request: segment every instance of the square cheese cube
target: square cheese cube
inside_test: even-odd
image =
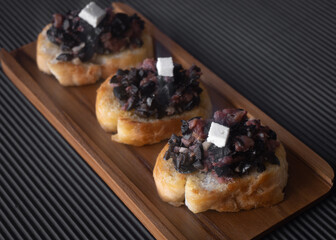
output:
[[[164,76],[173,77],[173,72],[174,66],[173,62],[172,57],[168,57],[166,58],[159,58],[158,57],[156,66],[158,73],[159,76]]]
[[[87,22],[95,28],[105,16],[106,15],[106,11],[100,8],[96,3],[92,2],[91,2],[84,8],[83,8],[79,14],[79,17],[86,21]]]
[[[207,142],[210,142],[214,144],[218,147],[223,147],[225,146],[229,135],[230,130],[231,129],[227,127],[214,122],[212,122],[210,128],[208,135]]]

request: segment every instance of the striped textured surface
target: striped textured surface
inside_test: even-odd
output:
[[[125,1],[141,12],[163,31],[222,78],[333,165],[336,165],[334,154],[336,143],[334,136],[336,112],[336,1],[306,1],[292,0],[274,1],[164,1],[145,0],[141,1]],[[0,194],[0,239],[148,239],[153,238],[112,192],[32,105],[26,99],[0,71],[1,125]],[[0,15],[0,47],[12,50],[34,40],[41,29],[50,19],[53,12],[63,12],[84,6],[88,1],[40,1],[6,0],[1,2]],[[327,198],[309,210],[267,235],[265,239],[333,239],[336,235],[336,191],[334,190]],[[102,6],[107,6],[111,1],[97,1]]]

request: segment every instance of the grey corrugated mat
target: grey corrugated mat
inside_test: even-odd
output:
[[[310,147],[334,166],[336,162],[334,155],[336,143],[335,137],[336,73],[336,1],[330,1],[182,1],[125,1],[141,12],[163,31],[245,96]],[[0,239],[148,239],[153,238],[147,231],[102,181],[41,115],[0,71],[1,125],[0,195]],[[7,1],[1,1],[0,16],[0,46],[12,50],[34,40],[37,34],[50,19],[53,13],[84,6],[88,1],[69,2],[64,0],[52,1]],[[333,239],[336,235],[336,194],[334,190],[327,198],[308,211],[266,236],[267,239]],[[102,6],[107,6],[111,1],[96,1]]]

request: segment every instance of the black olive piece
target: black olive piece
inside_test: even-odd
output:
[[[239,164],[239,169],[242,174],[245,174],[246,173],[251,169],[252,165],[252,164],[245,162],[241,162],[240,166]]]
[[[174,83],[172,82],[168,82],[165,87],[167,88],[168,93],[169,97],[172,97],[174,95],[175,91]]]
[[[178,169],[176,169],[177,171],[184,174],[191,173],[197,170],[195,169],[197,168],[192,167],[194,166],[192,165],[187,167],[183,166],[182,166]]]
[[[202,90],[199,86],[200,84],[200,82],[195,80],[196,81],[189,81],[189,86],[188,84],[189,88],[190,88],[194,91],[196,92],[200,91],[197,89],[200,88]]]
[[[151,81],[150,81],[146,83],[141,87],[140,86],[140,90],[141,96],[148,96],[155,90],[155,86],[156,86],[155,82]]]
[[[119,79],[117,75],[113,75],[115,76],[111,77],[110,82],[111,83],[119,83]]]
[[[232,177],[234,174],[233,170],[229,167],[231,166],[225,166],[223,167],[214,167],[214,171],[215,171],[218,177],[222,177],[223,176],[228,177]]]
[[[187,111],[192,109],[194,106],[198,105],[200,101],[200,97],[198,96],[196,97],[194,97],[190,102],[185,105],[184,110],[188,110]]]
[[[184,81],[186,78],[186,70],[175,70],[174,68],[174,81],[173,81],[176,85],[180,85],[180,86],[186,83],[183,83],[186,81]]]
[[[126,74],[125,71],[121,70],[123,69],[118,69],[116,73],[117,76],[124,76]]]
[[[209,150],[214,156],[216,160],[224,157],[224,151],[223,153],[224,148],[219,148],[213,144],[209,147]]]
[[[137,100],[136,96],[132,96],[128,99],[127,103],[128,103],[126,110],[128,111],[132,109],[132,107],[133,109],[136,103],[136,99]]]
[[[61,53],[61,54],[57,56],[56,60],[61,61],[71,61],[74,57],[72,53]]]
[[[261,173],[262,172],[266,170],[266,168],[264,164],[260,162],[257,162],[257,172]]]
[[[64,51],[71,51],[74,46],[76,45],[76,41],[75,41],[71,39],[72,40],[63,40],[63,42],[61,44],[61,50]]]
[[[173,63],[174,67],[174,70],[182,70],[183,68],[181,64],[177,63]]]
[[[192,172],[196,170],[192,164],[193,164],[193,160],[192,162],[188,154],[180,153],[177,157],[175,163],[175,168],[178,172],[183,173],[188,173]]]
[[[210,120],[209,122],[208,120],[206,124],[204,127],[204,134],[207,136],[209,132],[211,124]]]
[[[170,153],[171,154],[175,153],[174,152],[175,145],[174,144],[170,144],[172,145],[169,145],[168,150]]]
[[[156,95],[155,100],[158,105],[162,107],[164,107],[168,105],[169,103],[170,98],[168,89],[165,87],[164,87],[160,89]]]
[[[170,158],[170,154],[169,150],[167,151],[166,152],[164,156],[164,160],[168,160]]]
[[[147,76],[147,72],[142,69],[139,69],[141,70],[137,70],[139,71],[137,72],[140,79],[141,79]]]
[[[150,111],[149,110],[148,106],[145,104],[147,103],[141,102],[138,103],[139,106],[137,107],[137,111],[146,112]]]
[[[135,47],[140,47],[144,44],[143,43],[142,39],[138,38],[132,38],[131,40],[131,44],[137,46]]]
[[[175,135],[176,134],[172,134],[171,138],[168,140],[168,144],[170,145],[179,146],[181,142],[181,138],[180,137]]]
[[[80,42],[85,42],[86,44],[87,40],[87,37],[85,31],[84,30],[81,32],[77,32],[76,37]]]
[[[230,128],[230,135],[245,135],[247,134],[246,129],[244,126],[244,123],[243,122],[239,122],[237,123],[236,123],[232,126]]]
[[[215,145],[213,144],[211,144],[208,149],[209,152],[212,152],[217,151],[215,150],[219,148]]]
[[[239,147],[244,147],[244,143],[240,138],[236,138],[235,141],[235,143],[237,143]]]
[[[125,88],[129,86],[129,82],[127,77],[125,76],[124,75],[121,79],[120,83],[121,81],[121,83]]]
[[[50,27],[47,32],[47,36],[49,40],[53,43],[57,44],[58,46],[59,42],[57,39],[59,34],[58,33],[58,29],[57,29],[54,27]]]
[[[119,38],[123,37],[124,33],[128,30],[129,26],[129,19],[127,14],[120,13],[116,13],[114,18],[111,24],[111,32],[114,37],[118,37]]]
[[[277,135],[273,130],[269,130],[268,135],[270,139],[276,140],[277,139]]]
[[[254,149],[256,151],[256,155],[262,154],[263,153],[265,149],[265,145],[263,141],[258,139],[259,140],[255,140]]]
[[[189,140],[191,138],[192,134],[191,132],[184,134],[183,137],[184,139]]]
[[[177,156],[175,166],[178,171],[180,170],[181,166],[183,163],[185,159],[185,155],[181,153],[182,154],[180,154]]]
[[[136,85],[131,84],[129,89],[128,92],[129,93],[132,95],[135,95],[138,91],[138,87],[134,86]]]
[[[193,167],[197,169],[203,169],[204,167],[204,166],[201,160],[198,160],[193,163]]]
[[[268,157],[268,162],[272,163],[270,164],[280,165],[280,161],[279,160],[275,154],[273,154]]]
[[[195,159],[198,160],[202,160],[203,158],[203,149],[202,144],[198,143],[195,148],[194,151],[195,155]]]
[[[186,111],[190,110],[196,105],[194,101],[193,100],[193,99],[185,105],[184,106],[184,110]]]
[[[174,92],[174,87],[172,82],[170,82],[166,84],[161,88],[160,88],[157,94],[157,98],[156,99],[159,105],[162,106],[167,106],[169,103],[171,97],[173,96]]]
[[[167,83],[166,84],[165,77],[163,76],[159,76],[158,74],[157,78],[158,86],[159,88],[163,88]]]
[[[123,86],[117,86],[119,87],[114,87],[113,90],[115,96],[120,100],[126,100],[127,98],[127,94]]]
[[[181,119],[182,124],[181,127],[181,131],[183,135],[187,133],[189,130],[189,126],[188,121],[182,120]]]
[[[139,116],[139,117],[143,117],[146,118],[150,116],[151,116],[151,114],[148,110],[142,109],[136,109],[135,114]]]
[[[102,33],[103,29],[100,24],[95,28],[94,27],[94,32],[96,36],[98,36]]]
[[[223,156],[227,156],[231,153],[230,146],[229,148],[228,143],[223,149]]]
[[[195,65],[194,64],[190,67],[190,71],[194,71],[198,73],[202,70],[201,69]]]
[[[138,23],[141,29],[144,29],[144,21],[140,19],[140,18],[137,14],[133,14],[130,18],[130,22],[135,21]]]
[[[131,79],[136,78],[137,74],[137,69],[133,68],[131,68],[128,74],[128,78]]]
[[[255,158],[257,155],[257,151],[255,149],[251,149],[250,152],[250,158]]]
[[[197,94],[201,94],[203,91],[203,89],[199,87],[198,87],[194,90]]]
[[[176,76],[180,73],[178,72],[183,69],[181,64],[174,63],[173,75]]]
[[[247,130],[246,135],[251,138],[253,135],[251,131]]]
[[[86,44],[85,47],[80,50],[78,54],[79,59],[83,62],[89,61],[92,57],[94,55],[95,51],[94,47],[90,44]]]
[[[256,125],[249,125],[251,126],[247,126],[246,129],[246,133],[248,137],[252,137],[254,134],[256,129]]]

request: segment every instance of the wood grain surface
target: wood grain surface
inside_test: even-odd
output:
[[[210,211],[198,214],[193,214],[184,207],[176,208],[161,201],[157,194],[152,174],[156,157],[166,142],[142,147],[134,147],[112,142],[110,134],[105,133],[98,124],[95,115],[95,101],[96,91],[102,81],[93,85],[78,87],[63,87],[59,85],[55,78],[39,71],[35,61],[36,42],[32,43],[10,53],[2,49],[1,58],[3,70],[19,89],[36,107],[107,184],[155,237],[159,239],[246,239],[258,237],[318,200],[330,190],[334,174],[328,163],[315,153],[213,73],[200,62],[194,58],[145,19],[154,39],[162,43],[172,54],[175,61],[179,62],[186,67],[194,63],[201,67],[203,73],[202,80],[205,84],[211,96],[214,110],[226,107],[237,107],[246,109],[253,116],[261,119],[263,123],[269,126],[278,133],[278,137],[284,144],[288,153],[289,171],[288,185],[285,190],[285,200],[274,207],[257,209],[235,213],[221,213]],[[127,5],[116,3],[114,9],[130,14],[136,12]]]

